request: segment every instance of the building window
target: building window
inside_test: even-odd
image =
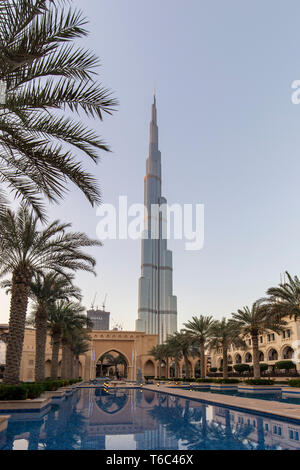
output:
[[[288,328],[288,330],[283,331],[283,336],[284,340],[286,338],[290,338],[291,336],[291,332]]]
[[[29,360],[28,363],[29,365],[33,366],[34,364],[34,360]]]
[[[260,336],[260,343],[263,343],[263,336]]]

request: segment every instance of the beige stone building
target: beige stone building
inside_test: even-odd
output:
[[[259,336],[259,341],[260,363],[268,364],[270,372],[273,370],[276,362],[286,360],[295,360],[298,372],[300,372],[300,320],[296,321],[289,318],[283,319],[287,322],[284,331],[279,334],[271,331],[266,334]],[[245,364],[253,365],[253,356],[251,340],[250,336],[245,339],[246,345],[246,349],[241,349],[231,346],[228,352],[228,365]],[[223,363],[222,352],[222,348],[210,351],[211,367],[221,368]]]
[[[166,364],[164,361],[159,365],[149,353],[153,346],[158,345],[158,335],[150,335],[143,332],[129,331],[104,330],[102,331],[92,331],[90,334],[91,339],[90,350],[80,357],[79,370],[79,375],[85,380],[95,379],[99,372],[99,365],[103,356],[108,353],[124,356],[126,367],[118,366],[121,376],[126,368],[126,375],[129,380],[136,380],[138,367],[140,369],[143,376],[149,376],[158,377],[160,368],[162,377],[170,377],[174,375],[174,364],[170,359],[169,364],[169,372],[167,375]],[[23,349],[20,377],[21,381],[34,381],[35,356],[35,330],[30,328],[26,328]],[[46,377],[50,377],[52,349],[50,336],[48,337],[46,348]],[[200,368],[199,358],[196,357],[189,360],[189,365],[193,377],[197,374]],[[7,325],[0,325],[0,340],[7,335]],[[185,367],[183,359],[180,363],[180,377],[184,376],[185,372]],[[58,376],[60,376],[61,366],[61,353],[60,351]],[[114,373],[113,366],[106,371],[107,375]]]

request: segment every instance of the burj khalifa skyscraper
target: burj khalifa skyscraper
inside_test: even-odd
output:
[[[144,236],[142,240],[141,259],[141,276],[139,280],[138,317],[136,321],[136,330],[145,332],[149,334],[158,334],[158,344],[164,343],[169,335],[177,331],[177,298],[173,294],[173,271],[172,252],[167,249],[166,228],[166,212],[158,210],[168,203],[161,195],[162,176],[161,171],[161,153],[158,147],[158,132],[157,119],[156,96],[152,106],[152,115],[150,125],[150,135],[149,156],[146,163],[146,173],[144,184],[145,224]]]

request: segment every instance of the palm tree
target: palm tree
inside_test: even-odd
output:
[[[47,324],[49,307],[57,300],[68,300],[72,298],[79,300],[81,300],[81,296],[80,289],[72,284],[70,279],[68,279],[60,274],[53,272],[49,272],[46,274],[36,274],[33,281],[30,286],[30,292],[29,296],[34,300],[34,307],[32,313],[32,322],[35,327],[35,340],[36,344],[35,351],[35,380],[38,382],[45,380],[45,354],[47,335]]]
[[[195,342],[195,343],[199,344],[200,350],[200,372],[201,378],[205,378],[206,373],[205,366],[205,349],[209,340],[211,336],[211,327],[213,323],[213,316],[206,316],[200,315],[199,317],[193,316],[191,321],[184,323],[185,331],[189,333],[191,337]]]
[[[74,361],[74,373],[72,378],[79,378],[79,359],[81,355],[82,355],[90,349],[90,338],[88,334],[88,331],[84,329],[77,329],[75,334],[73,335],[73,339],[71,347],[73,355]]]
[[[280,319],[275,313],[270,305],[259,300],[259,301],[254,302],[251,308],[245,307],[232,314],[234,328],[238,330],[243,338],[244,338],[250,335],[252,343],[253,355],[253,363],[254,379],[259,379],[260,377],[259,355],[258,340],[258,336],[270,331],[278,333],[282,330],[286,322]]]
[[[170,354],[171,358],[173,358],[175,365],[175,377],[179,379],[180,373],[180,362],[183,356],[182,355],[182,350],[181,345],[177,338],[172,335],[168,337],[167,342],[168,348],[169,346]]]
[[[236,327],[236,324],[231,320],[227,320],[226,318],[222,318],[220,321],[216,321],[211,325],[210,330],[210,336],[209,347],[213,349],[222,348],[223,360],[223,378],[226,379],[228,378],[228,350],[232,344],[238,347],[243,347],[245,343],[242,340],[239,335],[239,331]]]
[[[61,373],[61,379],[69,379],[73,377],[73,356],[72,347],[79,330],[88,327],[88,318],[83,313],[85,308],[78,303],[72,302],[68,302],[68,313],[64,317],[62,328],[61,342],[62,350]]]
[[[161,364],[162,362],[165,358],[165,352],[163,348],[161,347],[164,345],[155,345],[157,346],[153,346],[149,352],[149,354],[153,356],[156,362],[157,360],[159,365],[158,368],[158,378],[161,378]]]
[[[70,302],[61,300],[54,303],[49,306],[48,317],[48,330],[51,337],[52,348],[51,369],[51,379],[56,379],[58,376],[58,365],[59,353],[63,332],[65,327],[65,323],[68,321],[68,317],[75,315],[78,313],[82,313],[83,310],[81,306],[77,309],[77,304],[75,309],[75,304]]]
[[[191,335],[187,332],[183,330],[179,332],[175,332],[169,339],[171,343],[171,348],[172,346],[180,352],[184,360],[186,374],[186,378],[190,378],[192,374],[191,368],[190,367],[189,356],[194,355],[194,351],[193,344],[194,340]]]
[[[30,204],[39,216],[44,217],[42,198],[43,194],[51,201],[57,201],[66,192],[66,179],[74,183],[85,195],[91,204],[100,202],[100,192],[95,178],[83,168],[78,158],[78,151],[96,163],[99,151],[109,151],[108,147],[96,132],[73,117],[73,115],[82,113],[94,119],[103,120],[103,112],[112,114],[117,104],[110,92],[96,81],[99,60],[97,56],[85,48],[75,46],[74,41],[87,36],[88,32],[86,28],[87,21],[78,10],[71,7],[66,8],[61,0],[1,0],[0,40],[0,95],[0,164],[1,181],[6,182],[10,191]],[[1,190],[0,203],[6,203],[5,193]]]
[[[70,279],[70,272],[79,269],[94,273],[95,259],[82,251],[82,247],[87,247],[101,245],[99,241],[90,239],[83,233],[66,232],[70,224],[63,224],[58,221],[54,221],[45,228],[38,229],[38,219],[22,205],[16,214],[8,209],[0,218],[0,277],[12,273],[9,331],[6,355],[6,367],[3,382],[9,384],[15,384],[19,382],[19,375],[24,336],[26,315],[30,288],[34,274],[41,274],[49,269]]]
[[[294,275],[294,279],[286,270],[286,275],[288,279],[288,282],[280,283],[278,287],[272,287],[267,290],[267,294],[269,297],[263,300],[269,302],[273,309],[275,313],[282,317],[287,316],[294,317],[295,321],[300,317],[300,281],[298,277]]]

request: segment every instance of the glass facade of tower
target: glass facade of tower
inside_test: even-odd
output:
[[[174,333],[177,329],[177,298],[173,294],[173,271],[172,252],[167,249],[167,240],[163,237],[167,223],[159,209],[162,205],[167,203],[166,199],[161,195],[161,154],[158,147],[158,134],[156,100],[154,96],[154,102],[152,106],[152,116],[150,124],[150,135],[149,156],[146,163],[146,173],[144,187],[144,202],[146,210],[144,235],[142,241],[141,264],[141,276],[139,280],[138,320],[136,322],[136,330],[159,335],[159,343],[165,342],[168,336]]]

